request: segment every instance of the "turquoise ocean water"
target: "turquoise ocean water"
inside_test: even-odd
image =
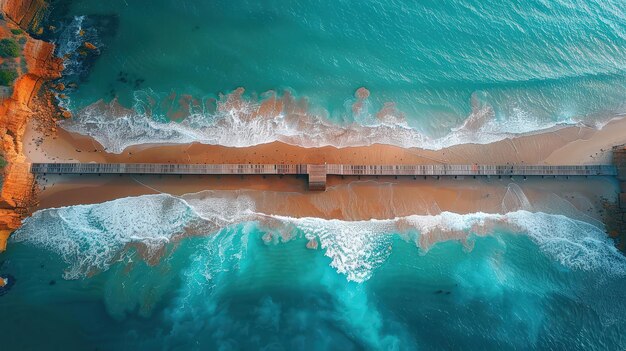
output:
[[[468,141],[484,143],[516,133],[546,128],[561,123],[585,123],[596,127],[626,110],[623,96],[626,92],[626,27],[624,3],[620,0],[600,1],[370,1],[204,1],[182,0],[132,1],[116,0],[61,2],[53,16],[64,20],[57,24],[59,55],[70,54],[66,80],[79,83],[67,104],[77,111],[100,99],[108,101],[116,96],[124,106],[136,108],[122,117],[99,110],[82,112],[65,128],[91,134],[117,153],[130,144],[153,141],[189,142],[194,141],[242,146],[280,140],[311,146],[328,144],[341,146],[380,143],[437,148]],[[281,118],[251,122],[241,118],[242,111],[217,111],[211,107],[211,100],[242,86],[248,98],[255,101],[270,89],[280,94],[287,90],[309,102],[309,110],[330,125],[322,128],[319,123],[290,123]],[[166,124],[168,111],[176,110],[184,93],[201,101],[186,121]],[[82,68],[76,62],[85,59],[74,50],[87,40],[100,47],[100,55]],[[372,95],[361,113],[353,114],[354,93],[360,86],[369,89]],[[374,118],[386,102],[394,103],[403,121]],[[471,117],[481,120],[468,132],[461,126]],[[242,131],[228,139],[220,137],[234,127]],[[358,130],[342,136],[341,129]]]
[[[16,285],[0,299],[2,342],[6,349],[40,349],[63,344],[65,349],[149,350],[162,349],[311,349],[318,350],[382,349],[401,350],[482,349],[490,350],[521,349],[618,350],[625,347],[624,290],[626,283],[626,261],[598,227],[561,216],[519,211],[501,215],[443,213],[437,216],[413,216],[402,219],[405,225],[402,232],[393,225],[399,220],[348,222],[310,218],[295,219],[228,210],[250,208],[238,200],[195,200],[153,195],[97,204],[39,211],[15,234],[0,270],[11,273]],[[419,237],[434,229],[466,232],[467,244],[447,240],[426,249],[419,246]],[[306,249],[308,240],[318,241],[319,250]],[[182,233],[195,233],[183,239]]]
[[[392,349],[400,350],[481,349],[626,350],[626,261],[599,227],[562,216],[521,211],[499,214],[416,216],[393,220],[350,222],[287,218],[255,213],[254,204],[208,198],[202,200],[156,195],[36,212],[12,238],[7,252],[0,255],[0,275],[9,275],[13,287],[0,297],[0,349],[131,350],[236,349]],[[91,0],[85,1],[56,1],[49,19],[58,28],[54,36],[60,56],[69,56],[65,75],[67,103],[76,116],[63,127],[92,135],[115,153],[129,145],[153,141],[218,143],[237,146],[280,140],[306,145],[361,145],[375,142],[436,148],[467,141],[484,142],[561,123],[585,123],[596,127],[626,111],[626,5],[621,1],[250,1]],[[294,123],[290,116],[246,120],[247,110],[216,109],[220,95],[239,87],[245,87],[244,103],[253,106],[270,90],[308,100],[308,123]],[[431,231],[466,233],[467,243],[445,240],[428,248],[420,247],[419,238]],[[171,122],[167,113],[186,101],[185,93],[200,101],[188,118]],[[353,113],[354,92],[364,86],[372,93],[362,112]],[[403,118],[375,117],[386,102],[393,102]],[[129,110],[121,111],[93,103],[115,99]],[[98,45],[98,53],[79,54],[84,40]],[[319,250],[306,249],[309,241],[318,242]]]

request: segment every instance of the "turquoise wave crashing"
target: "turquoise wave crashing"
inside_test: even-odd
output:
[[[2,271],[10,272],[17,284],[1,299],[3,342],[9,349],[47,347],[61,343],[71,350],[98,347],[105,349],[261,349],[439,349],[443,348],[528,349],[622,349],[625,344],[620,332],[625,326],[621,301],[626,283],[626,261],[599,227],[562,216],[520,211],[503,214],[443,214],[436,216],[412,216],[390,220],[344,222],[337,220],[280,217],[258,214],[247,198],[226,199],[151,195],[36,212],[13,237],[10,251],[3,255]],[[426,248],[420,246],[420,235],[439,234],[441,241]],[[45,337],[32,338],[23,332],[25,326]],[[308,249],[314,240],[320,248]],[[445,233],[456,233],[453,240]]]

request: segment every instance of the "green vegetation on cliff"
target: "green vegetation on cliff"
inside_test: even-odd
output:
[[[11,57],[18,57],[20,53],[20,47],[18,43],[13,39],[4,39],[0,40],[0,56],[4,58]]]
[[[4,69],[0,69],[0,85],[5,86],[10,86],[17,77],[18,75],[17,71],[13,69],[6,69],[2,68]]]

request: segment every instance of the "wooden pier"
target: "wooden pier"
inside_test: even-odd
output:
[[[138,174],[181,175],[309,175],[309,190],[325,190],[327,175],[352,176],[431,176],[435,177],[448,176],[473,176],[519,177],[538,176],[617,176],[617,169],[612,165],[513,165],[480,165],[476,164],[462,165],[439,164],[435,165],[359,165],[337,164],[167,164],[145,163],[119,163],[115,164],[89,163],[32,163],[31,172],[35,174]]]

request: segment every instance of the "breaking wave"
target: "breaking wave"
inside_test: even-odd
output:
[[[259,213],[255,211],[254,202],[244,194],[223,198],[198,198],[196,193],[179,197],[163,194],[124,198],[99,204],[74,206],[42,210],[25,220],[24,225],[12,237],[12,241],[29,243],[58,253],[69,266],[65,273],[66,279],[76,279],[108,268],[111,264],[124,258],[131,246],[138,247],[145,258],[157,258],[168,243],[177,241],[188,235],[219,235],[221,230],[232,230],[233,225],[250,223],[259,228],[265,242],[282,242],[303,237],[318,244],[331,261],[331,266],[352,281],[362,282],[368,279],[373,273],[393,252],[393,240],[398,236],[415,244],[424,255],[437,242],[459,240],[471,251],[477,236],[526,234],[548,257],[571,269],[603,272],[612,275],[626,275],[626,258],[618,251],[602,229],[591,224],[563,216],[522,210],[501,214],[474,213],[464,214],[445,212],[438,215],[416,215],[384,220],[348,221],[313,218],[296,218]]]
[[[263,102],[255,102],[241,99],[240,95],[236,95],[237,103],[233,103],[232,95],[218,102],[215,112],[206,108],[206,101],[198,102],[195,110],[185,111],[186,117],[173,122],[161,114],[155,114],[152,108],[154,101],[153,94],[139,91],[133,109],[122,108],[114,99],[111,103],[97,102],[77,112],[74,118],[61,122],[61,127],[69,131],[91,136],[104,146],[109,152],[120,153],[127,147],[143,144],[160,143],[182,144],[195,142],[212,145],[220,145],[232,147],[246,147],[278,141],[304,147],[321,147],[325,146],[344,147],[366,146],[374,144],[387,144],[406,148],[415,147],[435,150],[466,143],[486,144],[528,133],[539,132],[555,127],[582,123],[574,120],[563,122],[543,121],[526,116],[510,120],[505,123],[497,121],[492,108],[486,104],[473,103],[473,111],[460,126],[447,131],[440,137],[435,137],[408,122],[398,110],[386,108],[378,112],[362,111],[351,117],[345,123],[332,121],[322,113],[314,114],[301,110],[284,110],[274,113],[263,113]]]
[[[75,53],[83,44],[85,40],[83,25],[86,16],[75,16],[69,24],[62,30],[56,43],[56,55],[59,57],[63,57],[67,58],[64,62],[64,70],[63,74],[66,76],[79,74],[81,70],[80,63],[75,57],[72,57]]]
[[[182,200],[170,196],[156,195],[126,198],[95,205],[81,205],[38,211],[25,222],[25,226],[16,233],[15,241],[27,241],[60,254],[64,261],[71,265],[65,273],[66,278],[72,279],[87,275],[94,270],[106,270],[129,244],[140,244],[148,256],[153,255],[175,236],[183,233],[185,228],[197,217]]]

